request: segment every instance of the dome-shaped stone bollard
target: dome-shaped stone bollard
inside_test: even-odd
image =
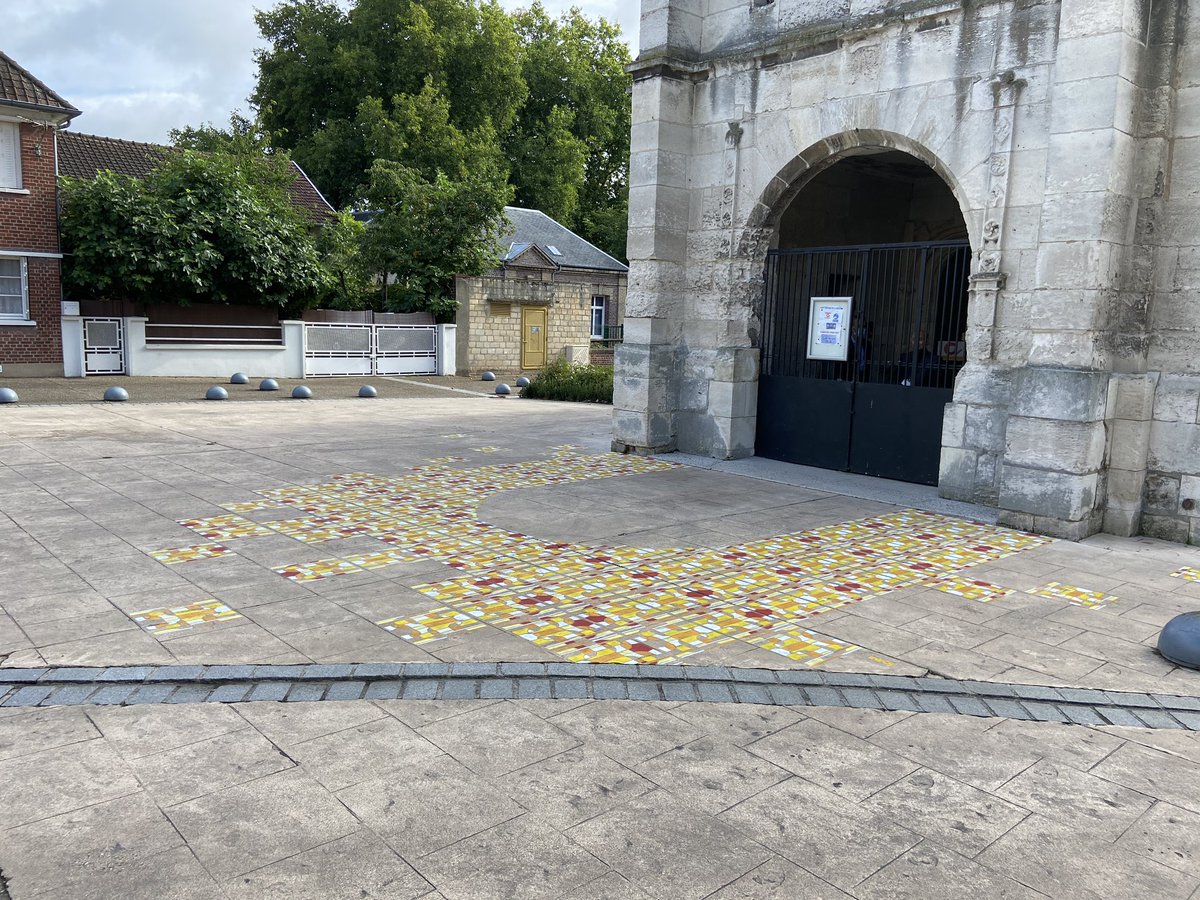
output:
[[[486,371],[482,374],[481,379],[482,381],[489,382],[496,381],[496,376],[492,371]]]
[[[292,398],[297,399],[310,399],[313,397],[313,393],[311,389],[304,385],[298,385],[293,390],[291,394]]]
[[[266,378],[261,381],[258,390],[263,391],[277,391],[280,389],[277,380],[270,378]]]
[[[1158,650],[1163,657],[1175,664],[1195,669],[1200,669],[1200,611],[1189,611],[1172,618],[1163,628],[1158,638]]]
[[[358,392],[358,397],[363,398],[374,398],[378,396],[377,391],[373,386],[367,385],[363,385]]]
[[[244,385],[248,384],[250,380],[248,374],[241,372],[237,372],[232,375],[230,379],[230,384],[237,385]]]
[[[223,400],[227,400],[229,396],[227,389],[216,385],[209,388],[205,395],[205,399],[214,401]]]
[[[125,388],[117,386],[112,386],[105,390],[103,396],[103,400],[109,402],[123,402],[129,400],[129,395]]]
[[[500,396],[506,396],[511,394],[511,388],[506,384],[500,383],[495,389],[495,393]]]
[[[515,383],[518,388],[528,387],[531,383],[529,378],[525,376],[521,376],[516,379]]]
[[[10,404],[17,403],[19,399],[17,392],[10,388],[4,387],[0,389],[0,404]]]

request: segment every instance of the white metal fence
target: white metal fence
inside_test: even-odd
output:
[[[305,376],[437,374],[438,370],[438,350],[437,325],[385,325],[318,323],[306,323],[304,362]]]

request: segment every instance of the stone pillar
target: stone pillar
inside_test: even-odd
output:
[[[678,404],[678,375],[676,361],[684,316],[690,196],[687,179],[692,142],[693,71],[687,60],[698,50],[700,19],[683,0],[644,0],[642,27],[643,52],[631,69],[634,78],[630,176],[628,247],[630,270],[623,339],[614,356],[613,449],[619,452],[653,453],[670,451],[676,448],[676,412]]]
[[[997,503],[1012,384],[1011,369],[996,362],[996,311],[1008,279],[1004,267],[1004,237],[1013,155],[1017,140],[1016,108],[1026,82],[1009,69],[991,80],[992,118],[992,142],[988,165],[988,191],[983,225],[974,244],[977,251],[970,281],[966,339],[967,363],[956,380],[953,402],[946,406],[943,422],[943,444],[939,468],[939,494],[945,497],[990,505]]]
[[[1060,31],[1051,95],[1049,155],[1040,228],[1036,278],[1029,323],[1032,339],[1027,365],[1016,372],[999,493],[1001,522],[1077,540],[1101,529],[1106,491],[1106,418],[1111,361],[1111,311],[1131,230],[1135,173],[1135,89],[1127,77],[1131,60],[1140,58],[1146,13],[1139,0],[1062,0]]]

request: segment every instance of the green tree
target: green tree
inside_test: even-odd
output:
[[[538,1],[512,16],[523,47],[522,76],[530,93],[504,143],[511,164],[516,203],[544,210],[618,258],[624,258],[631,113],[630,100],[629,51],[618,26],[603,19],[591,20],[575,7],[555,21]]]
[[[253,159],[270,159],[274,154],[271,135],[260,126],[258,122],[247,118],[238,111],[231,113],[228,128],[219,128],[209,123],[197,127],[189,126],[169,131],[169,137],[173,147],[205,153],[227,153],[240,158]]]
[[[508,186],[492,172],[474,172],[455,182],[439,171],[433,180],[427,180],[416,170],[388,160],[378,160],[372,166],[367,196],[374,215],[362,239],[363,266],[376,273],[386,286],[386,308],[396,311],[430,311],[441,321],[451,320],[456,309],[455,280],[457,275],[478,276],[499,263],[500,238],[507,223],[502,212],[510,196]]]
[[[326,286],[318,302],[319,307],[344,310],[359,310],[373,308],[379,295],[374,283],[373,273],[365,267],[361,251],[366,229],[365,225],[348,212],[341,212],[333,219],[323,224],[316,237],[316,248],[328,276]]]
[[[64,283],[79,295],[101,297],[127,297],[136,301],[206,302],[276,306],[293,313],[313,303],[324,288],[328,277],[309,233],[309,223],[293,206],[284,186],[252,177],[254,172],[230,154],[183,151],[169,156],[143,180],[104,171],[92,180],[63,178],[61,229],[66,259]]]
[[[358,0],[347,12],[329,0],[286,0],[274,8],[257,14],[256,21],[269,46],[257,54],[259,77],[253,97],[264,128],[301,163],[335,205],[345,206],[360,199],[372,161],[385,157],[433,176],[427,159],[417,158],[435,144],[431,141],[411,141],[414,116],[430,109],[445,117],[438,124],[441,134],[457,134],[472,142],[510,131],[527,93],[520,72],[520,45],[511,20],[494,0]],[[400,151],[378,152],[389,122],[405,138]]]
[[[332,0],[285,0],[256,18],[268,47],[258,53],[258,82],[253,97],[264,130],[274,135],[275,144],[291,152],[336,206],[360,202],[372,162],[386,158],[420,171],[430,181],[439,170],[452,180],[480,154],[508,168],[517,204],[541,209],[618,257],[624,258],[630,122],[629,51],[618,26],[603,19],[590,20],[576,8],[555,19],[539,3],[508,16],[493,0],[353,0],[347,10]]]

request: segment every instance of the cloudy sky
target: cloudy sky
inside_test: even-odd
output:
[[[254,9],[273,6],[273,0],[41,0],[35,3],[5,0],[4,25],[0,48],[84,112],[71,126],[74,130],[135,140],[165,141],[170,128],[207,122],[223,125],[232,109],[247,109],[255,71],[252,55],[259,38],[253,19]],[[543,5],[554,14],[576,4],[588,15],[618,21],[632,46],[636,49],[639,0],[543,0]],[[526,5],[526,0],[500,0],[503,6],[513,9]]]

